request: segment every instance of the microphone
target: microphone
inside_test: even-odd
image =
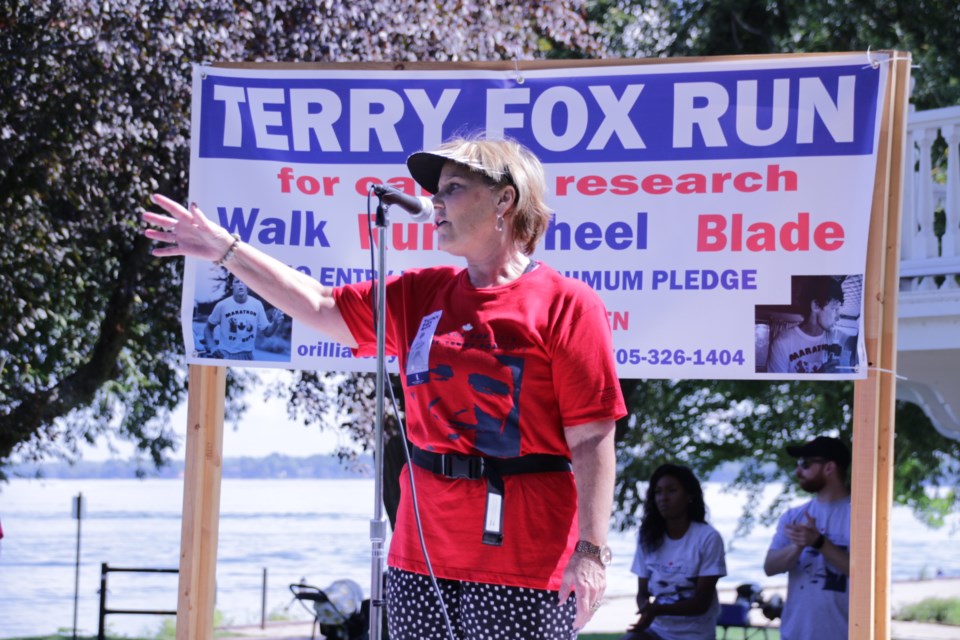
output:
[[[434,215],[434,207],[431,199],[421,196],[410,196],[389,185],[374,185],[373,190],[384,205],[397,205],[411,215],[412,220],[416,222],[428,222],[432,220]]]

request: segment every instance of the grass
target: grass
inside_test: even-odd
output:
[[[960,598],[928,598],[919,602],[901,607],[893,617],[897,620],[933,623],[952,625],[960,625]]]
[[[68,631],[51,635],[10,638],[4,640],[72,640],[72,631]],[[578,640],[618,640],[624,633],[588,633],[578,635]],[[123,636],[118,636],[107,634],[107,640],[155,640],[162,639],[164,630],[161,629],[160,635],[147,638]],[[745,640],[744,629],[731,628],[726,636],[726,640]],[[767,636],[768,640],[780,640],[779,631],[775,629],[770,629]],[[97,640],[97,634],[88,636],[84,635],[77,635],[78,640]],[[751,634],[750,639],[763,638],[762,632],[755,631]],[[724,638],[722,629],[718,629],[717,635],[718,639]]]
[[[618,640],[624,634],[620,633],[595,633],[591,634],[580,634],[578,640]],[[42,636],[35,636],[20,638],[10,638],[6,640],[72,640],[72,631],[64,634],[58,634]],[[730,629],[726,637],[729,640],[742,640],[745,638],[743,629]],[[153,638],[136,638],[124,636],[119,637],[108,635],[107,640],[156,640]],[[770,629],[767,636],[769,640],[780,640],[779,632],[774,629]],[[97,636],[95,634],[91,636],[77,636],[78,640],[96,640]],[[763,638],[762,634],[755,633],[750,636],[751,640],[754,638]],[[717,638],[723,638],[723,634],[722,630],[718,630]]]
[[[67,633],[50,635],[10,638],[6,640],[72,640],[73,636],[72,631]],[[106,635],[107,640],[154,640],[151,638],[143,638],[124,636],[118,637],[116,636]],[[97,634],[88,636],[77,634],[77,640],[97,640]]]
[[[578,635],[578,640],[618,640],[624,633],[615,633],[611,634],[603,633],[582,634]],[[745,640],[745,635],[746,630],[741,628],[730,628],[726,635],[726,640]],[[779,630],[775,629],[768,629],[766,637],[769,640],[780,640]],[[765,638],[761,629],[750,629],[750,640]],[[717,640],[724,638],[724,633],[722,629],[717,629]]]
[[[578,635],[578,640],[619,640],[623,633],[588,633]],[[8,640],[72,640],[72,633],[5,639]],[[731,628],[726,635],[726,640],[745,640],[744,629]],[[107,640],[157,640],[156,636],[147,638],[107,635]],[[767,634],[768,640],[780,640],[778,629],[768,629]],[[86,636],[78,635],[78,640],[96,640],[97,635]],[[763,634],[757,630],[751,633],[750,639],[762,638]],[[724,638],[722,629],[717,630],[717,640]]]

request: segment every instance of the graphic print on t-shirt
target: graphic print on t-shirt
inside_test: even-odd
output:
[[[498,457],[514,457],[520,455],[520,409],[519,402],[523,379],[524,359],[518,356],[490,353],[498,347],[494,339],[478,340],[476,336],[466,338],[460,333],[439,336],[433,346],[435,351],[431,356],[430,391],[437,393],[428,402],[430,414],[437,425],[445,430],[451,440],[466,438],[480,454]]]
[[[807,579],[811,585],[819,585],[825,591],[847,593],[847,577],[838,571],[834,571],[824,559],[819,551],[807,548],[802,556],[801,565],[802,569],[807,575]],[[837,545],[846,552],[847,547]]]
[[[256,311],[251,309],[238,309],[226,313],[227,324],[226,339],[227,345],[235,350],[252,350],[258,322]]]
[[[662,576],[655,583],[658,603],[672,603],[680,600],[692,598],[695,590],[697,576],[684,575],[685,568],[682,560],[670,560],[662,562],[650,561],[648,565],[651,574]]]

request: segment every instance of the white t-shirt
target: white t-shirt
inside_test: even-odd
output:
[[[207,321],[210,325],[219,325],[219,345],[222,350],[231,353],[253,352],[258,331],[267,328],[270,324],[262,303],[250,295],[243,303],[239,303],[232,297],[225,298],[216,304]]]
[[[848,640],[848,577],[831,565],[819,550],[806,546],[796,564],[788,571],[788,590],[781,621],[781,639],[786,640]],[[849,550],[850,534],[850,499],[829,502],[814,500],[789,510],[781,516],[770,550],[774,551],[792,545],[784,531],[785,525],[791,523],[807,523],[805,512],[815,519],[817,529],[834,545]]]
[[[834,342],[829,331],[817,336],[806,334],[798,325],[786,330],[775,339],[771,345],[767,368],[767,372],[782,373],[817,373],[828,372],[837,365],[837,357],[840,351],[839,345]]]
[[[648,590],[658,603],[671,603],[694,597],[698,576],[726,576],[724,543],[719,533],[709,524],[693,522],[682,538],[676,541],[665,535],[661,546],[649,554],[644,553],[642,545],[638,543],[631,571],[642,578],[648,578]],[[698,616],[680,616],[658,615],[649,629],[666,640],[713,640],[716,636],[716,622],[720,609],[718,598],[714,592],[713,601],[707,612]]]

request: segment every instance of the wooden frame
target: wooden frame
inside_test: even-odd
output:
[[[890,522],[892,501],[896,354],[897,296],[899,281],[900,226],[903,186],[902,182],[909,94],[910,54],[893,51],[880,131],[875,193],[873,200],[864,293],[865,340],[869,367],[867,380],[856,380],[854,397],[850,575],[850,606],[849,637],[864,640],[890,637]]]
[[[861,640],[889,638],[890,514],[892,504],[897,302],[903,170],[911,55],[903,52],[889,52],[891,69],[883,106],[864,293],[864,330],[869,368],[868,379],[855,382],[853,428],[851,542],[849,636]],[[212,638],[218,535],[226,368],[190,365],[188,415],[176,640],[206,640]],[[227,63],[216,66],[286,69],[344,68],[392,70],[463,69],[516,70],[592,66],[628,65],[738,59],[742,56],[677,60],[613,60],[523,61],[523,69],[511,61],[480,63],[393,63],[343,64]],[[784,56],[753,56],[761,60]],[[800,54],[809,57],[828,54]]]

